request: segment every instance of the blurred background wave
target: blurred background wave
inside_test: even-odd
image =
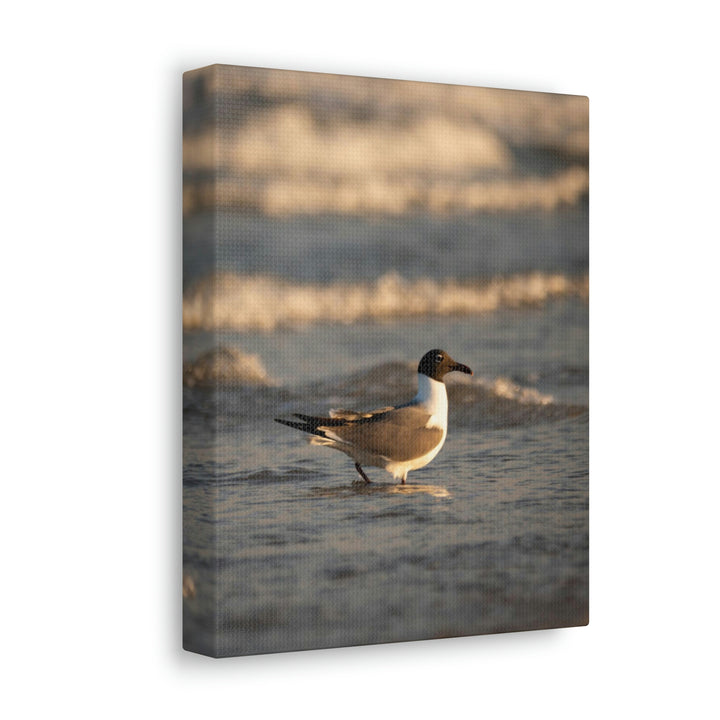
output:
[[[184,210],[186,214],[217,207],[272,216],[332,214],[346,215],[427,213],[435,214],[556,209],[588,200],[588,100],[584,97],[249,68],[214,66],[211,72],[186,74],[184,93]]]

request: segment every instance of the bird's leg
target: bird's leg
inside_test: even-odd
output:
[[[357,471],[365,481],[367,483],[371,483],[371,482],[364,472],[359,463],[355,462],[355,468]]]
[[[402,477],[401,482],[402,485],[406,484],[406,480],[407,474],[406,472]]]

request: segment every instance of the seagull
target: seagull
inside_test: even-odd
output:
[[[447,434],[448,400],[444,377],[447,373],[455,371],[473,375],[471,368],[452,359],[446,351],[434,348],[424,355],[418,366],[418,393],[410,402],[394,407],[386,407],[368,412],[359,412],[347,410],[330,410],[329,417],[317,417],[294,413],[299,422],[275,418],[276,422],[311,434],[310,443],[335,449],[346,454],[355,461],[355,468],[366,483],[371,482],[363,470],[363,465],[383,468],[404,485],[410,471],[423,467],[433,460],[443,446]]]

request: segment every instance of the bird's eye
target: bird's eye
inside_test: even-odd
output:
[[[443,359],[443,355],[441,354],[437,354],[435,360],[436,358],[436,362],[441,363]]]

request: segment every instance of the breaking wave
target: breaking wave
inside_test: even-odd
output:
[[[351,177],[338,181],[332,177],[313,175],[297,177],[293,176],[243,182],[243,178],[234,175],[218,177],[214,183],[188,189],[185,195],[186,212],[215,206],[251,210],[270,216],[310,215],[315,214],[354,215],[378,214],[396,216],[421,210],[433,214],[473,213],[478,212],[549,211],[576,204],[588,193],[589,177],[587,169],[575,166],[546,177],[521,177],[506,175],[499,178],[472,180],[465,178],[406,174],[399,177],[380,173],[359,178]]]
[[[275,216],[314,214],[362,215],[368,213],[394,215],[423,211],[436,214],[510,211],[532,209],[550,210],[581,201],[588,194],[588,100],[582,97],[422,83],[215,66],[187,77],[183,150],[185,175],[183,205],[186,213],[220,206]],[[217,107],[224,108],[219,119],[213,114]]]
[[[588,297],[588,278],[538,272],[480,281],[437,280],[429,278],[405,279],[395,272],[389,272],[372,282],[299,283],[270,276],[220,273],[202,278],[185,293],[183,300],[183,325],[186,330],[204,329],[269,330],[321,322],[350,323],[358,321],[372,321],[429,316],[453,316],[489,313],[504,308],[538,307],[554,298],[575,297],[586,301]]]
[[[270,377],[258,356],[246,354],[236,348],[224,347],[217,347],[202,354],[193,361],[185,363],[183,369],[183,382],[187,387],[202,386],[229,385],[270,386],[276,384]]]
[[[222,403],[223,415],[240,422],[265,422],[268,418],[299,411],[324,414],[334,407],[344,407],[364,411],[402,402],[413,396],[417,388],[415,363],[395,362],[385,363],[351,374],[295,385],[280,385],[269,378],[258,358],[236,349],[218,347],[200,356],[195,362],[186,364],[184,379],[191,395],[186,395],[186,412],[217,413],[218,396],[207,389],[219,392],[226,400]],[[558,402],[553,396],[530,386],[522,385],[502,376],[491,378],[453,374],[446,379],[452,422],[460,426],[478,429],[532,424],[538,422],[576,417],[587,412],[586,406]],[[227,365],[230,371],[223,369]]]

